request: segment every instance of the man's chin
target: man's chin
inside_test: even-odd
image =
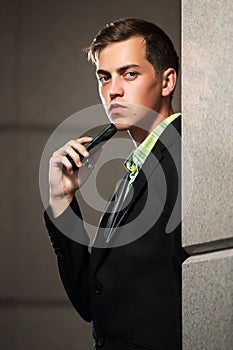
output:
[[[113,122],[117,130],[120,131],[130,130],[132,127],[132,125],[130,124],[120,122],[114,121]]]

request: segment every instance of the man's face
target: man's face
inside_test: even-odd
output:
[[[99,82],[99,93],[103,104],[107,112],[109,119],[114,122],[119,129],[129,129],[133,125],[138,125],[143,127],[143,122],[148,122],[148,110],[153,110],[160,114],[162,99],[161,93],[162,89],[162,79],[157,76],[151,63],[147,60],[145,56],[146,43],[142,37],[133,37],[125,41],[114,43],[109,45],[100,52],[97,63],[97,75]]]

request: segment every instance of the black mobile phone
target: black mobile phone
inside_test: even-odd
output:
[[[95,137],[94,138],[91,142],[84,144],[84,145],[89,153],[93,148],[93,153],[107,141],[117,132],[117,130],[114,124],[111,123]],[[66,156],[72,164],[73,171],[78,169],[73,159],[68,155]],[[86,158],[83,157],[85,156],[80,155],[80,158],[81,162],[84,162]]]

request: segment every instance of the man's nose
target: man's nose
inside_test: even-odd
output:
[[[124,95],[124,91],[120,77],[116,78],[112,78],[112,80],[109,89],[109,96],[111,100],[113,100],[118,97],[122,97]]]

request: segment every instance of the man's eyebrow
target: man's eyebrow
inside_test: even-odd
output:
[[[120,74],[122,74],[129,69],[134,68],[139,68],[140,66],[136,64],[130,64],[125,66],[124,66],[117,69],[117,72]]]
[[[102,69],[98,69],[96,72],[97,75],[109,75],[111,74],[107,71]]]
[[[119,74],[122,74],[129,69],[134,68],[140,68],[140,66],[136,64],[131,64],[121,67],[118,68],[117,71]],[[98,75],[112,75],[109,72],[103,69],[98,69],[96,73]]]

